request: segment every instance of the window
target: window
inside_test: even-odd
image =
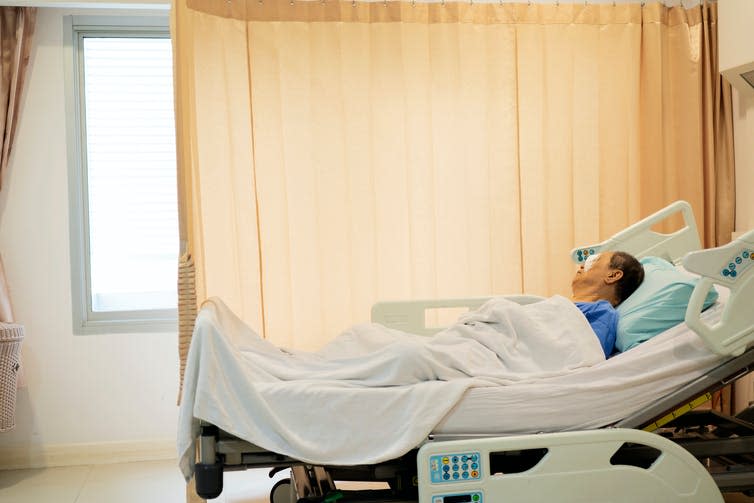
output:
[[[73,315],[75,333],[94,333],[110,331],[137,331],[176,330],[178,235],[175,134],[173,103],[171,46],[166,19],[77,17],[67,18],[70,51],[68,84],[71,208]]]

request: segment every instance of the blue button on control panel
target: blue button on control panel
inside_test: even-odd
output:
[[[431,456],[429,460],[430,466],[430,480],[433,484],[472,480],[477,480],[481,478],[482,474],[482,466],[481,457],[478,452],[472,452],[468,453],[444,454]]]

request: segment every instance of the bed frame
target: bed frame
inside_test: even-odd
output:
[[[197,493],[204,498],[216,498],[222,490],[222,471],[270,467],[273,474],[289,467],[292,476],[277,483],[270,494],[272,503],[351,501],[446,503],[592,501],[723,502],[721,492],[754,492],[754,406],[732,417],[696,408],[711,399],[713,393],[754,370],[754,348],[745,350],[754,338],[754,230],[726,246],[702,251],[691,206],[680,200],[601,243],[572,250],[571,257],[578,263],[600,251],[621,249],[640,257],[650,255],[661,256],[702,276],[693,294],[686,313],[686,323],[698,333],[712,351],[730,357],[723,364],[652,405],[605,429],[503,437],[488,435],[430,435],[424,443],[398,459],[369,466],[313,466],[260,448],[203,422],[200,429],[195,477]],[[427,311],[448,308],[477,308],[489,298],[469,298],[403,302],[385,302],[374,305],[371,320],[403,331],[420,334],[433,334],[440,328],[427,325]],[[699,317],[705,296],[714,283],[731,290],[719,323],[711,327]],[[387,483],[389,490],[338,491],[334,481],[379,481]],[[651,229],[680,213],[684,226],[668,235]],[[464,480],[459,469],[457,479],[442,477],[445,469],[450,475],[456,457],[470,467]],[[508,297],[522,304],[539,301],[537,296]]]

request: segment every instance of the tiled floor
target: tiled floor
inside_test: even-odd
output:
[[[186,503],[186,486],[175,461],[150,461],[148,462],[52,468],[46,469],[0,471],[0,502],[7,503]],[[268,477],[268,470],[257,469],[243,472],[227,472],[224,477],[224,490],[220,497],[210,501],[218,503],[269,503],[269,490],[277,479],[286,477],[285,473],[277,474],[274,480]]]
[[[0,471],[0,502],[7,503],[182,503],[186,501],[184,481],[174,461],[152,461],[136,463],[66,467],[32,470]],[[210,502],[221,503],[267,503],[269,499],[269,490],[277,479],[285,477],[286,473],[278,473],[273,480],[269,478],[267,470],[258,469],[241,472],[227,472],[224,477],[224,490],[221,496]],[[726,496],[726,503],[753,503],[754,499],[735,494]]]

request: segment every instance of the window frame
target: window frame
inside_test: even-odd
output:
[[[68,158],[70,250],[73,334],[80,335],[110,333],[165,332],[178,330],[178,309],[164,309],[117,311],[94,311],[92,307],[89,226],[89,185],[87,169],[87,136],[85,118],[85,110],[83,52],[83,39],[88,36],[123,38],[170,38],[168,17],[155,15],[143,16],[118,16],[70,15],[64,17],[65,80]],[[176,272],[178,268],[178,249],[176,248]]]

